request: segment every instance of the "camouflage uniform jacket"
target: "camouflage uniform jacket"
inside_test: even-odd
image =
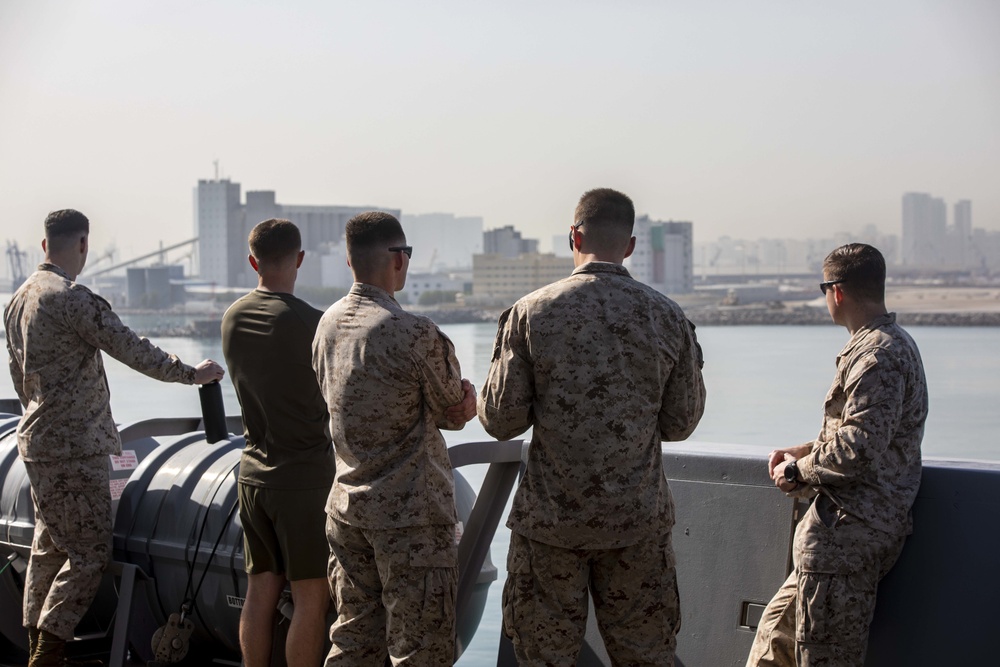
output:
[[[372,285],[355,283],[348,295],[330,307],[320,320],[313,343],[313,366],[330,413],[330,425],[336,457],[336,473],[326,510],[332,518],[355,527],[382,529],[455,523],[454,480],[445,442],[438,428],[462,428],[445,421],[445,408],[460,403],[464,396],[459,365],[451,341],[427,318],[405,312],[389,293]]]
[[[73,281],[60,267],[43,263],[14,294],[4,313],[4,319],[12,380],[25,411],[18,428],[19,454],[26,461],[49,462],[121,453],[120,439],[110,408],[110,393],[103,365],[102,350],[128,366],[158,380],[193,384],[196,370],[136,334],[124,325],[105,300]]]
[[[484,428],[497,439],[509,439],[534,426],[526,471],[516,493],[507,525],[512,531],[539,542],[575,549],[611,549],[623,547],[669,532],[674,522],[673,504],[662,467],[662,441],[688,438],[701,418],[705,403],[701,351],[692,326],[678,305],[655,290],[633,279],[622,265],[593,261],[577,268],[571,276],[527,295],[501,316],[489,377],[479,396],[478,413]]]
[[[914,340],[895,322],[895,313],[890,313],[877,318],[854,334],[837,358],[837,374],[825,400],[823,426],[809,453],[797,462],[800,478],[812,487],[825,491],[843,511],[859,518],[874,528],[895,535],[908,534],[913,529],[910,513],[921,479],[921,442],[928,410],[927,387],[920,355]]]

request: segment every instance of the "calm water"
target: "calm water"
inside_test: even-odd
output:
[[[704,371],[708,390],[706,414],[691,441],[784,446],[813,440],[819,429],[823,399],[833,377],[836,355],[848,339],[847,331],[838,327],[704,327],[697,330],[707,359]],[[923,445],[924,456],[1000,460],[1000,328],[916,327],[909,329],[921,350],[930,389],[930,413]],[[200,411],[197,391],[191,387],[163,384],[136,373],[109,359],[107,365],[114,415],[121,424],[155,417],[194,416]],[[492,559],[500,570],[500,580],[494,584],[478,634],[459,663],[466,666],[495,664],[500,625],[500,596],[509,532],[501,526],[492,547]],[[464,372],[478,388],[486,376],[496,328],[491,323],[443,326],[453,341]],[[180,338],[162,338],[155,342],[191,364],[207,357],[222,361],[221,342]],[[474,420],[462,432],[445,432],[449,444],[491,439]],[[227,409],[234,414],[239,408],[228,378],[223,387]],[[0,397],[15,397],[8,373],[0,373]],[[475,488],[481,481],[486,469],[462,469]]]

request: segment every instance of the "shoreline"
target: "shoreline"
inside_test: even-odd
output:
[[[826,309],[807,306],[786,307],[754,305],[750,306],[730,306],[690,307],[685,309],[688,318],[697,326],[834,326]],[[1000,311],[961,311],[941,312],[897,311],[897,322],[904,326],[1000,327]],[[209,316],[186,324],[170,324],[134,327],[138,334],[148,337],[218,338],[221,318]],[[429,318],[439,325],[455,324],[496,323],[503,309],[450,308],[446,309],[422,309],[413,311]],[[122,311],[123,316],[148,314],[142,311]]]

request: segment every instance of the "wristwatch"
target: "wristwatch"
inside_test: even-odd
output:
[[[789,461],[784,468],[784,473],[785,481],[791,484],[799,484],[799,471],[797,467],[796,461]]]

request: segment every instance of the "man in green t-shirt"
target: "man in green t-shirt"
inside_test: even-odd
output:
[[[335,467],[328,426],[329,416],[311,364],[311,343],[322,313],[291,294],[304,256],[299,229],[288,220],[270,219],[256,225],[249,236],[249,262],[258,275],[258,287],[229,307],[222,321],[223,351],[242,411],[246,443],[240,462],[239,487],[240,515],[244,530],[245,564],[249,582],[238,635],[246,667],[266,667],[271,659],[273,614],[286,581],[290,582],[294,608],[285,650],[288,665],[316,666],[320,664],[330,597],[326,576],[329,550],[325,534],[325,503],[333,481]]]

